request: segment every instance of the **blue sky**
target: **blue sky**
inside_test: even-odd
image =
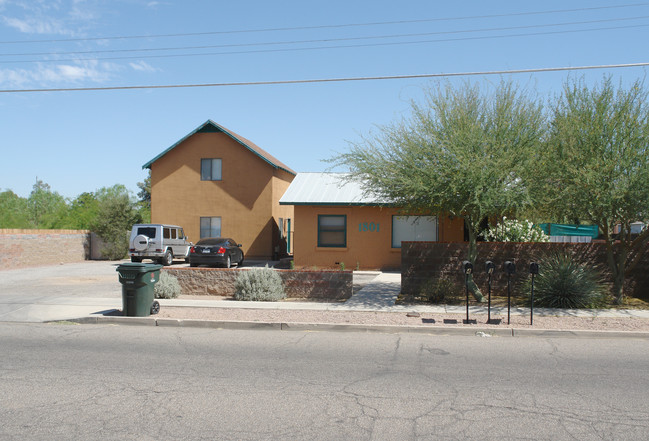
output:
[[[254,1],[240,2],[115,0],[0,0],[0,91],[9,90],[249,82],[487,71],[649,62],[646,45],[649,40],[649,3],[629,1],[555,1],[537,2],[468,0],[463,2],[433,1]],[[22,196],[28,196],[37,177],[68,198],[119,183],[137,192],[136,184],[147,176],[142,166],[209,118],[251,140],[297,171],[324,171],[329,165],[323,162],[374,128],[408,115],[411,100],[422,99],[422,89],[440,80],[403,79],[306,84],[123,90],[0,93],[0,190],[10,189]],[[547,97],[560,93],[565,78],[583,76],[591,84],[607,73],[626,83],[646,77],[647,67],[577,72],[533,73],[504,76]],[[471,81],[498,83],[499,76],[476,76]]]

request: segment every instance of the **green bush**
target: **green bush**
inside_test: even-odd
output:
[[[461,294],[458,286],[451,280],[444,278],[430,278],[420,286],[420,298],[431,303],[441,303],[448,299],[456,298]]]
[[[267,266],[264,268],[256,268],[245,271],[240,271],[235,282],[235,291],[234,298],[237,300],[250,301],[277,301],[286,298],[286,295],[280,275],[274,270]]]
[[[562,252],[558,252],[547,255],[539,260],[540,272],[535,278],[534,290],[534,305],[543,307],[560,308],[597,308],[605,305],[607,300],[606,290],[602,282],[602,277],[598,268],[584,265],[574,260],[572,256]]]
[[[173,275],[169,274],[165,271],[161,271],[159,280],[154,286],[154,294],[155,298],[164,299],[168,299],[177,298],[181,292],[181,288],[177,278]]]

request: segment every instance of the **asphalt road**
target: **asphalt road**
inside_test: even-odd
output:
[[[253,440],[264,439],[316,440],[515,439],[565,440],[570,439],[645,440],[649,438],[649,341],[641,339],[531,339],[356,333],[238,331],[207,329],[93,325],[0,323],[0,439],[158,440],[167,439]]]

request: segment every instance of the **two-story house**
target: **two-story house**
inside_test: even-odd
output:
[[[151,170],[151,222],[181,225],[189,238],[193,243],[204,237],[229,237],[242,244],[247,258],[271,258],[281,256],[291,251],[291,239],[290,234],[294,208],[290,206],[280,206],[279,201],[296,174],[293,170],[247,139],[209,120],[142,166]]]

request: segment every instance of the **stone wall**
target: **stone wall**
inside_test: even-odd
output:
[[[607,263],[605,243],[596,242],[590,243],[542,243],[478,242],[478,256],[474,271],[474,279],[485,295],[487,291],[488,279],[485,269],[485,262],[490,259],[496,266],[492,279],[492,295],[506,295],[507,278],[503,270],[503,263],[508,260],[515,262],[517,271],[511,278],[512,283],[517,283],[525,278],[529,278],[529,263],[540,259],[544,254],[558,250],[563,250],[571,254],[577,260],[588,265],[598,267],[606,277],[610,278]],[[464,287],[464,276],[461,270],[461,262],[466,259],[469,243],[402,242],[402,294],[407,295],[416,295],[425,281],[437,278],[447,278]],[[649,252],[645,250],[644,256],[627,281],[625,292],[629,295],[641,298],[649,298]]]
[[[351,297],[353,286],[353,271],[338,271],[277,270],[282,279],[288,298],[301,299],[316,299],[343,300]],[[162,268],[179,279],[182,295],[197,295],[230,296],[234,295],[234,285],[237,274],[241,271],[246,271],[251,269],[189,268]]]
[[[90,258],[90,233],[85,230],[34,230],[0,229],[0,270],[5,269],[66,263],[80,262]]]

